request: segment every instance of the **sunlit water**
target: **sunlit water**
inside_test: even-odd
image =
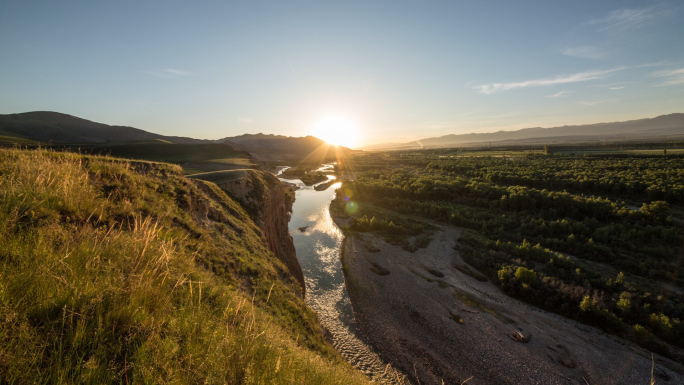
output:
[[[307,186],[298,180],[285,180],[296,185],[300,188],[295,192],[296,196],[289,226],[296,250],[298,259],[304,274],[306,286],[306,303],[316,311],[321,322],[332,334],[333,346],[353,365],[378,382],[390,382],[394,371],[388,368],[372,350],[359,339],[349,298],[347,294],[340,258],[341,243],[343,236],[339,228],[334,224],[329,213],[329,205],[340,183],[334,184],[324,191],[315,191],[312,186]],[[320,170],[328,170],[332,166],[324,166]],[[298,229],[307,226],[303,232]]]

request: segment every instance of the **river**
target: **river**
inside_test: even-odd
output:
[[[396,382],[391,379],[397,377],[396,372],[383,363],[377,354],[359,338],[355,323],[351,305],[346,289],[340,256],[343,234],[332,220],[329,211],[329,206],[340,184],[336,183],[323,191],[316,191],[313,186],[307,186],[299,180],[282,180],[298,186],[289,227],[294,243],[298,259],[304,273],[306,288],[306,302],[317,313],[322,324],[332,334],[333,346],[351,364],[376,381],[381,383]],[[324,165],[318,171],[327,172],[332,170],[333,165]],[[329,175],[329,180],[336,177]]]

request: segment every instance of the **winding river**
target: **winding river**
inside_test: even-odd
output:
[[[316,191],[313,186],[307,186],[299,180],[286,180],[282,181],[296,184],[298,188],[295,193],[295,200],[289,227],[295,246],[298,259],[304,273],[306,288],[306,303],[316,311],[321,322],[332,335],[333,346],[349,362],[377,382],[391,383],[396,376],[395,371],[383,363],[376,353],[358,337],[350,300],[347,293],[340,258],[341,245],[343,235],[330,216],[329,205],[335,194],[335,190],[341,185],[337,182],[323,191]],[[332,171],[332,165],[324,165],[318,171]],[[329,175],[329,180],[336,177]]]

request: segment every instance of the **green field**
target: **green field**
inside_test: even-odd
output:
[[[253,161],[250,155],[244,152],[235,150],[232,146],[212,143],[204,144],[178,144],[154,142],[145,142],[141,143],[128,143],[80,146],[78,150],[82,153],[87,153],[112,156],[122,158],[163,162],[177,164],[182,167],[186,175],[230,169],[241,169],[258,167]]]
[[[220,184],[233,181],[241,178],[245,176],[250,169],[238,169],[234,170],[218,171],[211,172],[199,173],[187,176],[190,178],[199,179],[215,183],[216,184]]]
[[[11,136],[0,135],[0,145],[25,145],[38,144],[38,142],[33,141],[33,140]]]
[[[233,146],[216,143],[192,144],[180,144],[172,143],[162,140],[109,143],[95,144],[91,143],[64,145],[41,144],[35,141],[13,136],[0,136],[0,146],[24,146],[30,148],[41,147],[72,151],[84,154],[102,155],[120,158],[172,163],[182,167],[186,175],[232,169],[259,168],[250,154],[246,152],[236,150]]]

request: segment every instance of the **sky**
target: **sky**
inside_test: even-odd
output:
[[[331,117],[350,123],[358,133],[351,146],[403,142],[441,135],[628,120],[684,111],[684,1],[577,1],[496,1],[204,1],[0,1],[0,114],[34,111],[56,111],[107,124],[132,126],[159,134],[215,139],[249,133],[303,136]]]

